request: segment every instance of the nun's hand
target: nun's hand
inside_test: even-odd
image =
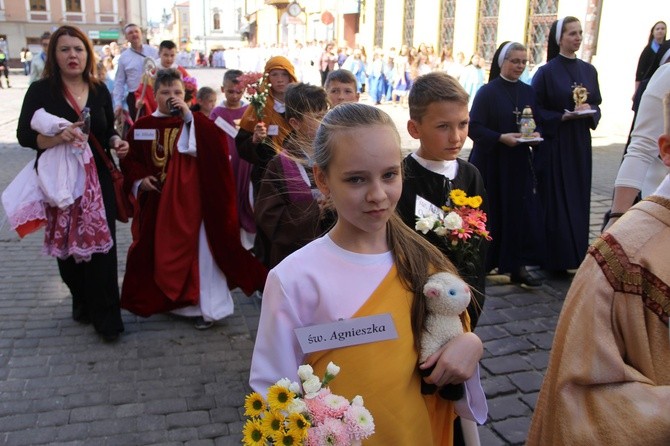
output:
[[[521,133],[504,133],[506,134],[501,134],[498,141],[510,147],[514,147],[519,144],[518,138],[522,137],[521,136]]]

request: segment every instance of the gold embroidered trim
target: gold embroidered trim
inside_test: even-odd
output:
[[[668,326],[670,308],[670,287],[655,275],[640,265],[631,263],[621,246],[611,234],[605,233],[592,244],[588,251],[596,260],[614,290],[627,293],[640,295],[645,306],[659,317]],[[669,206],[670,200],[665,200]]]

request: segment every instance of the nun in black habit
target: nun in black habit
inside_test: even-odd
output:
[[[591,130],[596,128],[601,116],[600,105],[601,97],[596,69],[590,64],[577,58],[576,54],[582,42],[582,28],[578,19],[569,16],[554,22],[550,30],[548,46],[547,63],[539,68],[532,80],[532,85],[537,94],[539,117],[542,123],[544,141],[540,144],[536,159],[539,192],[545,211],[544,219],[546,248],[545,269],[561,273],[579,267],[588,249],[592,160]],[[585,87],[588,93],[585,103],[576,106],[574,95],[576,87]]]
[[[468,160],[480,170],[489,199],[488,224],[492,238],[487,254],[486,267],[487,271],[497,267],[499,273],[510,273],[511,281],[532,287],[540,286],[542,282],[527,271],[526,265],[541,265],[542,229],[541,213],[533,162],[533,147],[541,137],[537,130],[532,136],[533,142],[522,141],[519,126],[522,110],[528,106],[537,120],[536,95],[532,87],[518,80],[527,65],[527,50],[522,44],[514,42],[504,42],[495,53],[491,66],[489,82],[477,92],[470,114],[469,137],[475,142]]]

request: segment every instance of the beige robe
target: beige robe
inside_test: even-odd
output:
[[[530,429],[527,445],[605,445],[609,446],[654,445],[670,445],[670,343],[668,327],[670,305],[670,200],[654,195],[633,208],[592,245],[571,286],[558,322],[549,364]]]

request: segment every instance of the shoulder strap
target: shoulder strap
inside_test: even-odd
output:
[[[98,141],[94,134],[91,131],[89,134],[89,142],[94,146],[96,150],[102,158],[105,163],[106,167],[112,172],[116,167],[111,160]],[[63,85],[63,91],[67,100],[69,104],[74,110],[78,115],[81,115],[81,110],[78,105],[76,101],[65,85]]]

